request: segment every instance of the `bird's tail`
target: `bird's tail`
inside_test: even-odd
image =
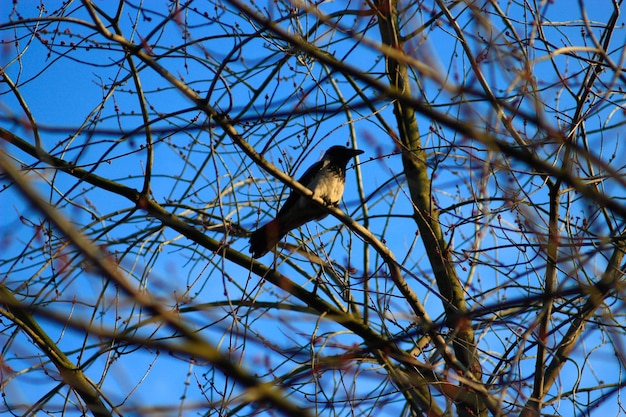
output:
[[[252,233],[249,241],[250,243],[250,248],[249,250],[253,258],[259,258],[264,255],[278,243],[286,233],[282,229],[278,219],[274,219],[262,227]]]

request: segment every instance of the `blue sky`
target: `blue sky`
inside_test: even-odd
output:
[[[357,96],[339,74],[329,74],[323,66],[285,53],[287,44],[268,37],[250,43],[228,65],[233,71],[248,68],[248,76],[240,81],[227,70],[215,79],[212,64],[223,62],[233,44],[217,36],[228,30],[252,33],[251,26],[234,27],[228,14],[210,25],[201,13],[187,13],[191,39],[207,38],[160,61],[165,67],[203,94],[214,84],[209,104],[245,121],[237,125],[259,152],[268,146],[267,159],[297,177],[332,144],[346,144],[355,130],[358,147],[367,152],[360,158],[362,181],[358,183],[355,169],[349,171],[343,208],[361,222],[366,211],[359,198],[359,186],[367,197],[371,230],[386,242],[407,269],[407,274],[434,319],[441,315],[441,305],[432,289],[429,266],[410,216],[412,212],[396,148],[369,107],[358,107],[330,116],[321,112],[290,118],[283,116],[303,107],[338,108],[338,91],[350,93],[349,103],[357,103]],[[42,37],[56,44],[52,56],[41,42],[21,38],[18,48],[25,53],[15,62],[15,48],[5,44],[0,61],[19,88],[41,130],[45,149],[104,176],[140,190],[146,165],[145,137],[121,135],[141,125],[137,98],[118,51],[97,49],[106,43],[84,26],[61,24],[57,35],[53,35],[54,23]],[[130,202],[50,170],[40,169],[28,173],[38,188],[86,233],[98,235],[132,278],[172,306],[178,301],[197,303],[243,299],[294,302],[289,297],[242,269],[222,260],[137,212],[126,227],[112,227],[134,208]],[[192,104],[152,71],[143,69],[140,77],[153,117],[170,114],[165,120],[153,123],[156,142],[152,196],[174,213],[195,220],[198,212],[228,218],[246,228],[268,221],[288,192],[283,185],[252,164],[219,132],[201,127],[205,117],[190,108]],[[317,317],[281,311],[248,316],[246,327],[233,310],[223,307],[186,315],[216,344],[242,355],[242,362],[250,371],[262,373],[280,368],[283,359],[243,334],[252,329],[266,334],[271,343],[291,345],[291,337],[302,343],[315,332],[329,337],[321,352],[359,341],[329,323],[317,323]],[[511,184],[507,171],[487,172],[485,161],[503,162],[471,141],[420,116],[423,144],[433,154],[451,152],[434,173],[434,196],[443,209],[468,200],[470,189],[487,196],[502,196],[506,187],[523,189],[528,201],[545,202],[546,191],[536,183],[538,177],[519,173],[520,184]],[[190,402],[206,400],[194,386],[211,369],[205,364],[196,365],[145,349],[141,353],[119,354],[102,382],[109,394],[119,397],[147,374],[128,404],[144,401],[175,405],[184,391]],[[368,271],[360,241],[344,229],[338,232],[336,218],[310,224],[294,235],[306,239],[321,234],[324,248],[316,236],[308,246],[344,266],[349,263],[357,268],[349,282],[354,295],[360,298],[366,277],[374,291],[371,302],[390,307],[389,332],[401,332],[412,320],[408,307],[397,296],[372,252]],[[52,266],[16,264],[6,282],[14,287],[27,278],[32,292],[60,293],[58,311],[96,318],[109,326],[119,312],[128,312],[135,322],[143,317],[112,287],[104,292],[115,302],[95,305],[104,285],[98,275],[77,270],[51,284]],[[498,268],[480,268],[465,276],[472,297],[488,304],[521,294],[515,283],[539,290],[545,262],[531,249],[527,252],[509,248],[483,252]],[[479,235],[485,247],[501,245],[504,236],[486,226],[495,223],[515,229],[516,214],[499,206],[483,206],[485,231],[461,220],[482,207],[469,204],[441,215],[448,237],[458,248],[470,248]],[[31,224],[42,220],[13,190],[4,191],[0,227],[8,242],[4,253],[16,254],[37,230]],[[601,158],[612,163],[611,153],[623,154],[618,128],[613,139],[598,132],[599,127],[623,124],[622,98],[610,96],[613,101],[600,102],[587,122],[593,148]],[[431,62],[454,80],[469,70],[461,49],[446,29],[431,28],[416,57],[434,54]],[[556,25],[544,27],[555,48],[589,42],[580,36],[580,9],[570,2],[545,2],[545,17]],[[334,33],[328,52],[369,73],[383,68],[371,48],[343,40],[345,35]],[[538,54],[534,71],[545,101],[557,105],[565,112],[573,103],[559,87],[551,64]],[[491,53],[483,64],[496,95],[506,96],[520,84],[513,59],[509,72],[489,69],[510,61]],[[33,140],[18,104],[3,84],[0,112],[2,126]],[[524,328],[530,319],[523,317],[482,339],[484,349],[501,350],[520,326],[520,344],[533,333]],[[295,256],[291,265],[284,263],[277,267],[310,290],[316,273],[328,277]],[[489,106],[483,102],[449,108],[450,112],[477,124],[495,121]],[[182,42],[181,27],[171,24],[151,38],[157,53]],[[50,323],[46,328],[67,350],[78,349],[84,336]],[[29,402],[39,381],[29,376],[10,385],[11,397]],[[459,97],[437,92],[435,82],[425,81],[425,95],[436,106],[447,106]],[[590,19],[605,22],[612,2],[585,3]],[[580,355],[604,356],[598,332],[590,332]],[[555,60],[566,75],[586,70],[582,62],[562,55]],[[140,16],[135,41],[150,32],[159,20],[157,15]],[[614,368],[588,361],[584,371],[592,383]],[[484,33],[476,23],[462,22],[472,35],[506,42],[505,32]],[[618,63],[624,43],[624,29],[616,30],[611,57]],[[94,379],[102,375],[106,354],[87,370]],[[323,3],[321,9],[327,12],[357,3],[340,1]],[[73,51],[67,45],[87,35],[90,48]],[[591,257],[589,270],[602,271],[606,261],[601,255]],[[16,163],[33,164],[33,160],[19,151],[9,150]],[[391,107],[377,102],[377,109],[393,127]],[[254,90],[278,67],[275,77],[255,99]],[[573,205],[572,217],[593,217],[583,205]],[[363,391],[378,383],[376,371],[368,370]],[[33,14],[35,2],[18,2],[24,16]],[[232,237],[230,244],[246,253],[247,239]],[[540,137],[519,119],[514,120],[530,139]],[[327,298],[340,300],[341,287],[331,285]],[[618,198],[625,194],[620,185],[612,185],[607,190]],[[576,365],[565,369],[562,379],[576,378]],[[521,35],[530,36],[533,28],[513,23]],[[25,350],[27,356],[34,354],[27,340],[14,343]],[[536,221],[540,230],[544,219],[531,212],[526,224]],[[426,8],[415,19],[415,28],[428,16]],[[71,135],[82,125],[94,134]],[[520,22],[518,4],[506,4]],[[85,11],[78,10],[70,16],[88,20]],[[129,6],[124,24],[137,17]],[[520,162],[508,161],[513,169],[527,170]],[[319,44],[332,36],[319,29]],[[459,261],[459,271],[472,270],[467,262]],[[13,357],[13,368],[21,369],[23,360]],[[117,383],[130,380],[129,385],[117,392]],[[369,21],[363,17],[355,27],[363,29]],[[15,32],[4,30],[1,39],[10,39]],[[510,243],[524,243],[518,235],[512,234]],[[525,101],[520,109],[531,110],[533,102]],[[47,1],[49,12],[61,6]],[[29,365],[37,367],[37,357],[31,355]],[[366,34],[376,40],[376,26]],[[312,28],[313,18],[299,20]],[[522,258],[525,268],[511,267]],[[84,296],[85,306],[71,303]],[[562,284],[574,283],[564,273]],[[208,158],[215,146],[219,157]],[[482,50],[477,39],[474,54]],[[107,162],[97,163],[105,152]],[[41,382],[41,391],[52,388]],[[390,416],[397,408],[385,408]],[[394,217],[386,216],[391,205]],[[111,89],[113,79],[121,84]],[[109,97],[101,110],[103,96]],[[207,4],[209,16],[215,11]],[[350,19],[341,22],[350,28]]]

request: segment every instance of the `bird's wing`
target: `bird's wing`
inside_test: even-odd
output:
[[[308,187],[314,178],[323,166],[324,161],[320,160],[309,167],[305,172],[298,180],[301,184]],[[298,198],[302,196],[293,190],[291,190],[290,194],[282,207],[278,212],[278,216],[287,212],[296,205]]]

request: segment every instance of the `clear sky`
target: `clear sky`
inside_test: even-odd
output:
[[[374,102],[375,110],[363,104],[355,86],[308,56],[295,54],[284,42],[268,35],[239,44],[259,28],[231,13],[232,5],[196,2],[180,19],[158,27],[167,11],[161,3],[149,4],[155,12],[141,13],[128,4],[121,20],[123,34],[137,44],[147,37],[153,53],[169,71],[208,100],[209,104],[238,121],[236,127],[266,159],[297,178],[333,144],[350,144],[364,150],[357,169],[350,168],[342,208],[371,229],[393,251],[432,317],[439,320],[442,310],[417,230],[397,148],[383,127],[384,121],[395,127],[393,111],[385,97]],[[34,23],[12,26],[9,21],[38,16],[38,1],[17,1],[17,10],[2,10],[0,62],[38,125],[44,150],[106,178],[141,190],[146,168],[145,137],[137,91],[122,52],[79,21],[92,21],[79,3],[46,2],[43,16],[63,15],[74,22],[50,20],[33,35]],[[423,143],[431,158],[434,200],[442,210],[446,236],[460,254],[480,246],[483,267],[475,268],[465,259],[458,259],[472,308],[495,304],[522,295],[541,293],[545,262],[540,251],[541,238],[527,243],[518,229],[546,230],[540,210],[522,221],[505,204],[468,204],[476,197],[506,198],[518,190],[521,201],[545,204],[547,191],[522,162],[502,160],[471,140],[418,114]],[[14,163],[35,168],[27,173],[44,197],[118,260],[130,277],[169,307],[226,301],[297,302],[247,270],[225,261],[133,208],[132,202],[50,169],[5,143]],[[255,165],[178,92],[160,76],[136,60],[151,119],[155,152],[151,196],[168,210],[191,221],[227,219],[249,231],[271,219],[289,190]],[[124,330],[147,316],[85,265],[62,274],[60,260],[47,261],[60,246],[49,246],[38,236],[43,220],[12,187],[2,191],[0,225],[5,259],[13,259],[31,242],[27,252],[33,264],[5,261],[0,270],[6,283],[45,310]],[[44,328],[77,361],[88,364],[87,372],[115,402],[128,408],[144,404],[205,408],[211,380],[222,383],[216,390],[239,392],[240,388],[221,378],[213,379],[211,366],[145,347],[113,347],[48,320]],[[312,314],[270,310],[249,312],[225,305],[182,314],[208,338],[254,373],[273,378],[290,368],[276,350],[306,344],[320,354],[342,353],[360,340]],[[581,3],[598,33],[612,11],[612,1],[591,2],[542,2],[543,31],[552,44],[532,46],[531,72],[540,89],[538,97],[553,107],[542,115],[554,129],[563,130],[570,120],[556,118],[557,111],[571,117],[574,103],[558,77],[564,75],[575,90],[589,63],[564,53],[549,61],[544,51],[570,47],[589,47],[591,40],[583,34]],[[354,268],[347,279],[354,296],[362,300],[365,282],[371,286],[371,302],[382,308],[376,324],[400,336],[413,320],[409,307],[399,298],[373,250],[365,255],[362,243],[331,217],[303,228],[288,239],[293,245],[303,238],[316,254],[335,261],[337,275]],[[493,26],[484,26],[459,11],[459,21],[473,38],[472,44],[496,96],[517,104],[524,81],[514,56],[498,56],[499,47],[512,39],[511,30],[538,43],[528,14],[516,2],[499,4],[513,20],[511,29],[491,15]],[[375,76],[383,71],[383,63],[367,40],[376,41],[378,33],[369,16],[346,16],[340,21],[341,31],[316,26],[313,15],[283,21],[347,64]],[[449,26],[434,24],[408,45],[415,58],[437,70],[448,86],[478,85]],[[611,358],[611,345],[625,342],[621,329],[613,334],[590,329],[577,352],[584,365],[568,363],[560,378],[596,386],[600,379],[619,383],[623,368]],[[621,170],[623,147],[618,126],[624,123],[622,96],[597,94],[600,98],[587,108],[591,149],[605,162]],[[457,117],[500,134],[505,131],[488,103],[470,94],[461,97],[426,78],[414,94]],[[532,356],[523,346],[533,339],[533,310],[482,334],[481,349],[499,354],[512,342],[523,357]],[[332,281],[332,275],[295,256],[276,267],[310,291],[317,287],[316,277],[331,283],[318,290],[329,302],[344,306],[342,286]],[[57,384],[48,375],[35,371],[14,377],[4,388],[10,404],[30,404]],[[36,139],[16,94],[4,83],[0,85],[0,125],[33,143]],[[0,345],[9,347],[11,369],[39,368],[41,358],[27,338],[0,332]],[[358,382],[355,396],[366,396],[369,391],[393,392],[380,378],[375,367],[362,366],[363,376],[348,376],[339,398],[352,396],[351,383]],[[609,52],[618,67],[624,67],[625,24],[619,20]],[[514,377],[532,378],[532,360],[520,361],[520,370],[510,370],[494,357],[483,364],[488,370],[500,366]],[[589,247],[585,272],[601,273],[609,251]],[[406,33],[430,18],[435,3],[427,2],[407,20]],[[527,139],[541,141],[543,132],[520,117],[511,117]],[[338,372],[329,372],[320,377],[315,395],[337,387]],[[337,1],[320,4],[322,13],[358,7],[358,2]],[[573,204],[572,219],[599,219],[584,203]],[[577,282],[568,274],[576,268],[564,262],[560,285],[568,288]],[[247,239],[233,233],[227,243],[247,254]],[[571,403],[554,405],[553,414],[574,415],[579,412]],[[617,199],[626,196],[620,183],[608,183],[606,191]],[[140,331],[166,337],[168,330],[147,325]],[[381,415],[400,415],[400,406],[386,403]],[[534,112],[534,103],[527,97],[519,102],[519,111]],[[600,86],[622,86],[607,70]],[[304,406],[310,386],[290,399]],[[541,149],[549,162],[559,151],[548,147]],[[515,185],[507,171],[494,166],[519,170]],[[619,415],[611,400],[604,404],[609,415]],[[297,362],[313,352],[291,352]],[[274,2],[260,2],[279,17]],[[97,2],[99,7],[115,9],[113,2]],[[352,33],[365,33],[365,40],[353,41]],[[128,316],[130,323],[119,323],[116,318]],[[68,251],[71,265],[81,265]],[[482,221],[465,221],[480,214]],[[207,232],[218,240],[224,234]]]

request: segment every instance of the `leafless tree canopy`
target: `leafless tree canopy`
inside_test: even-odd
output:
[[[111,415],[468,416],[615,415],[626,413],[619,392],[625,380],[624,259],[626,244],[626,150],[621,131],[625,122],[626,34],[620,0],[575,1],[419,0],[131,1],[15,1],[2,4],[0,23],[0,203],[0,392],[0,408],[14,415]],[[270,253],[255,261],[248,256],[248,233],[271,219],[290,192],[310,195],[296,179],[331,146],[340,144],[366,151],[349,165],[346,192],[340,208],[328,208],[329,217],[294,230]]]

